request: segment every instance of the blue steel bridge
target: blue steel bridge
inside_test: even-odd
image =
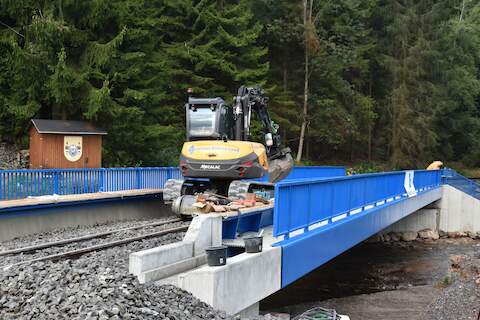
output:
[[[273,207],[223,219],[223,239],[234,239],[237,234],[261,229],[271,224],[276,241],[273,246],[281,248],[281,288],[286,286],[352,247],[418,210],[442,198],[441,185],[448,184],[478,199],[480,192],[477,184],[448,169],[428,171],[423,170],[388,172],[347,176],[344,167],[296,167],[287,179],[275,184],[275,198]],[[103,197],[64,202],[60,201],[36,203],[28,198],[52,195],[64,196],[92,194],[138,190],[156,190],[150,194],[157,196],[168,178],[182,178],[179,169],[172,167],[151,168],[64,169],[52,170],[0,170],[0,227],[3,219],[11,219],[17,216],[35,216],[62,208],[80,206],[87,202],[91,206],[107,200]],[[11,206],[11,200],[15,200],[17,204]],[[119,198],[112,198],[111,201],[119,201]]]

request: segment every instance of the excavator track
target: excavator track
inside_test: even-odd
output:
[[[164,186],[163,193],[163,197],[164,203],[169,204],[173,202],[181,196],[186,195],[194,195],[198,193],[202,193],[208,191],[215,191],[211,188],[213,187],[211,182],[207,180],[197,180],[187,179],[183,180],[179,179],[168,179]]]
[[[217,189],[214,184],[210,188],[215,190],[209,190],[205,182],[198,183],[197,186],[195,182],[176,179],[169,179],[165,184],[163,191],[163,198],[165,203],[171,203],[180,196],[187,195],[193,195],[199,192],[209,191],[216,193]],[[245,198],[245,193],[253,193],[256,191],[268,192],[273,199],[274,185],[268,182],[263,182],[243,180],[233,180],[228,186],[228,194],[219,194],[234,199]]]
[[[228,184],[228,181],[222,181],[221,185],[216,185],[214,181],[181,180],[175,179],[169,179],[164,186],[164,203],[168,204],[172,204],[172,211],[180,217],[185,218],[192,215],[191,206],[195,200],[194,195],[198,193],[208,192],[217,193],[218,190],[225,190],[225,184],[228,185],[228,192],[220,192],[219,194],[227,197],[233,200],[236,199],[245,199],[247,193],[253,193],[258,191],[269,194],[269,198],[274,198],[274,184],[267,182],[263,182],[243,180],[236,180],[232,181]]]
[[[230,183],[228,193],[228,197],[234,199],[245,198],[245,193],[253,193],[256,191],[266,192],[270,193],[270,198],[273,198],[274,194],[274,184],[267,182],[250,181],[240,180],[235,180]]]

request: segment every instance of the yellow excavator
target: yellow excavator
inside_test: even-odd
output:
[[[231,106],[226,104],[222,98],[192,98],[190,90],[188,102],[185,106],[186,114],[186,140],[181,151],[179,167],[185,179],[169,179],[165,185],[163,195],[165,203],[172,203],[172,208],[175,213],[181,216],[191,215],[188,209],[195,200],[194,194],[207,192],[230,198],[242,198],[246,193],[261,192],[266,192],[273,196],[274,183],[286,177],[293,167],[294,162],[289,148],[282,148],[277,124],[272,121],[267,110],[268,98],[260,87],[251,87],[241,86]],[[264,136],[264,144],[250,141],[250,127],[253,112],[261,123]],[[268,173],[268,181],[258,181]]]

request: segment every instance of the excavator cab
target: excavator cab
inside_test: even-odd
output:
[[[206,140],[230,140],[234,138],[232,109],[225,105],[224,100],[220,98],[207,99],[189,98],[189,100],[185,107],[186,107],[186,113],[187,141]]]

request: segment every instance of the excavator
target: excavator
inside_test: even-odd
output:
[[[173,212],[181,217],[192,216],[191,206],[195,201],[195,195],[206,192],[215,194],[221,197],[237,199],[244,197],[246,193],[262,192],[273,196],[274,183],[286,177],[293,167],[294,162],[289,148],[282,148],[280,136],[278,132],[279,126],[272,121],[267,110],[269,98],[265,94],[263,89],[258,86],[251,87],[241,86],[231,105],[227,105],[222,98],[194,98],[190,89],[188,101],[185,105],[186,115],[186,141],[183,146],[180,157],[179,166],[184,179],[170,179],[165,183],[163,195],[165,203],[171,203]],[[253,112],[261,123],[264,136],[264,144],[250,141],[250,128]],[[269,182],[260,180],[268,173]]]

